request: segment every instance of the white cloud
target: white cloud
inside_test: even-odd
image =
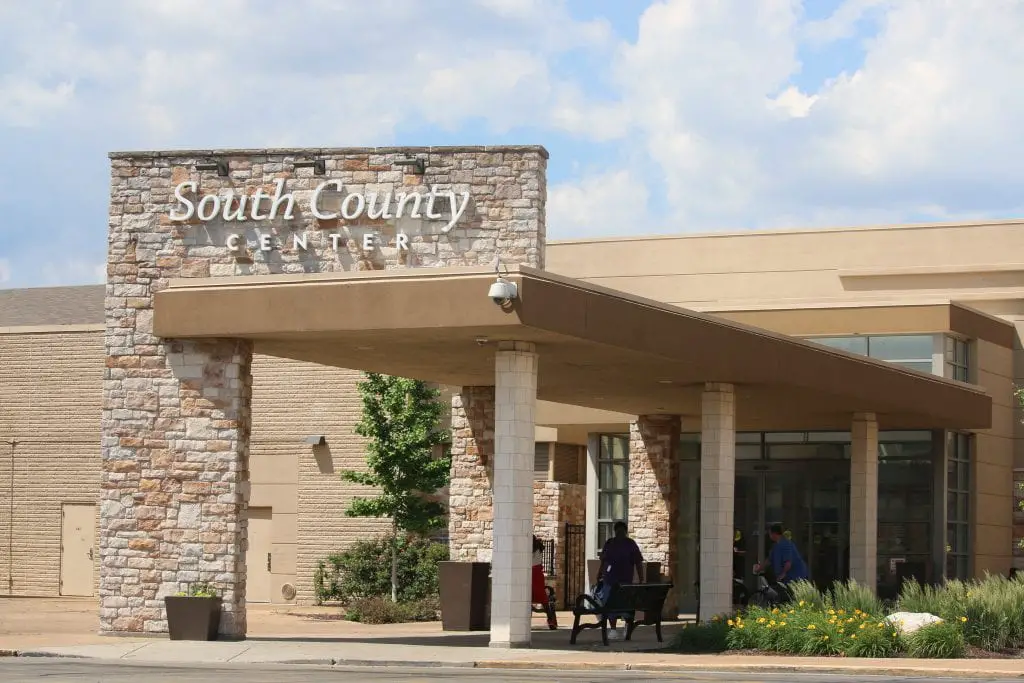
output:
[[[635,39],[617,38],[609,21],[574,18],[563,0],[376,0],[371,11],[363,0],[295,0],[289,3],[218,0],[217,20],[207,20],[209,0],[107,0],[103,4],[44,0],[0,2],[0,124],[53,134],[54,147],[96,149],[389,144],[410,130],[459,134],[469,124],[509,139],[529,126],[531,142],[546,143],[553,152],[548,227],[552,237],[731,228],[840,224],[999,216],[1022,208],[1024,137],[1017,132],[1024,115],[1024,41],[1024,2],[1016,0],[845,0],[831,16],[807,21],[808,0],[655,0],[641,13]],[[556,147],[568,139],[577,156],[562,159]],[[81,266],[72,276],[95,281],[91,266]],[[607,201],[613,188],[621,188],[625,201]]]
[[[620,98],[602,104],[627,112],[616,132],[627,146],[647,150],[631,172],[648,174],[652,163],[663,176],[671,224],[677,230],[774,226],[780,221],[813,226],[829,217],[849,217],[854,225],[884,216],[888,220],[923,220],[931,216],[977,216],[1012,211],[1024,203],[1016,198],[1024,177],[1024,139],[1017,130],[1024,113],[1024,90],[1015,86],[1024,78],[1024,44],[1016,38],[1024,31],[1024,4],[1015,0],[846,0],[830,18],[807,23],[797,0],[766,0],[752,13],[746,0],[660,0],[643,12],[636,42],[623,45],[612,65]],[[794,85],[801,72],[800,51],[851,37],[870,20],[877,23],[877,34],[859,42],[864,50],[863,64],[847,73],[837,72],[818,86]],[[585,101],[572,111],[586,110]]]
[[[549,192],[547,220],[549,238],[555,239],[563,237],[580,235],[597,236],[614,236],[646,232],[650,228],[649,193],[645,184],[626,170],[620,169],[608,172],[588,174],[578,181],[555,185]]]
[[[11,273],[10,264],[9,260],[5,259],[0,259],[0,284],[3,284],[11,279]]]

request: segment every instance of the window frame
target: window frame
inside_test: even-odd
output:
[[[971,562],[973,538],[971,525],[973,476],[972,468],[975,443],[973,434],[962,432],[949,432],[949,442],[947,446],[946,519],[946,565],[944,569],[947,579],[966,579],[970,577],[972,569]],[[962,517],[955,515],[960,509],[958,503],[962,495],[965,502],[962,512]],[[949,571],[951,560],[954,567],[953,575]],[[965,547],[959,547],[958,539],[962,539]],[[951,501],[954,516],[950,515]],[[960,485],[961,480],[965,482],[965,486]]]
[[[968,383],[972,382],[971,371],[972,349],[970,340],[954,335],[946,334],[943,341],[943,367],[944,377]]]
[[[620,520],[614,517],[601,516],[602,502],[606,496],[622,496],[624,516],[621,520],[628,522],[629,500],[629,476],[630,472],[629,451],[630,435],[625,433],[603,433],[598,435],[597,480],[597,545],[600,549],[606,540],[611,537],[614,523]],[[623,481],[623,488],[605,488],[604,474],[606,465],[620,465],[624,467],[625,473]],[[608,442],[612,439],[618,439],[625,442],[625,446],[620,456],[609,455]]]

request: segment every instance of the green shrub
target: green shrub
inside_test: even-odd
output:
[[[949,659],[964,657],[966,652],[966,644],[960,622],[944,621],[937,623],[931,624],[903,637],[905,643],[908,656],[916,658],[926,658]]]
[[[880,617],[873,614],[870,618],[862,620],[849,634],[843,641],[843,650],[845,655],[849,657],[883,658],[896,656],[904,646],[898,631]]]
[[[756,649],[768,652],[823,656],[880,657],[891,656],[899,652],[901,645],[898,633],[885,622],[881,613],[870,614],[855,607],[852,612],[842,608],[820,608],[813,602],[804,599],[783,608],[764,609],[753,608],[727,622],[730,629],[725,639],[730,649]]]
[[[712,653],[723,652],[729,648],[727,639],[730,629],[726,622],[720,619],[713,619],[712,621],[699,624],[685,624],[681,630],[677,633],[673,641],[672,647],[681,652],[694,654],[701,653]]]
[[[369,624],[384,624],[431,621],[437,620],[439,613],[439,602],[436,598],[430,599],[424,599],[408,602],[392,602],[389,597],[356,598],[346,606],[345,616],[347,620]]]
[[[392,536],[383,536],[377,538],[358,541],[342,552],[332,554],[318,563],[314,576],[314,588],[318,604],[330,601],[348,603],[356,599],[383,597],[391,598],[390,559]],[[398,594],[399,602],[413,602],[438,596],[438,563],[449,558],[447,545],[415,537],[399,537]]]

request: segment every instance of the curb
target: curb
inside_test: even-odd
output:
[[[608,671],[666,672],[702,672],[743,673],[764,672],[764,665],[724,664],[653,663],[647,664],[584,662],[542,662],[485,660],[475,662],[473,667],[483,669],[527,670]],[[886,668],[880,667],[830,666],[807,665],[801,666],[784,666],[772,665],[772,673],[820,674],[825,675],[915,677],[940,675],[941,678],[963,678],[976,679],[980,676],[994,676],[1003,679],[1024,679],[1024,671],[1010,671],[979,669],[967,671],[953,671],[946,669],[903,667]]]
[[[366,668],[375,667],[414,668],[473,668],[477,667],[477,662],[450,662],[427,660],[366,660],[344,659],[330,660],[331,665],[337,667],[362,667]],[[296,663],[291,661],[283,663]]]
[[[735,673],[755,673],[764,671],[764,666],[755,664],[673,663],[653,663],[573,662],[513,660],[481,660],[465,662],[450,662],[431,660],[383,660],[310,658],[247,663],[252,664],[368,668],[421,668],[444,669],[448,668],[493,670],[546,671],[554,670],[573,671],[698,672]],[[876,676],[909,677],[936,676],[946,679],[976,679],[980,676],[1024,680],[1024,671],[1011,671],[984,669],[962,670],[916,667],[885,667],[822,665],[773,665],[772,673],[780,673],[855,676]],[[98,660],[103,658],[38,651],[23,651],[0,648],[0,657],[91,659]]]

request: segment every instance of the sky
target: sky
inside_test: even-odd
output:
[[[1024,217],[1024,40],[1024,0],[331,0],[0,0],[0,288],[98,283],[104,280],[110,151],[218,147],[541,144],[549,150],[548,239],[1008,218]]]

